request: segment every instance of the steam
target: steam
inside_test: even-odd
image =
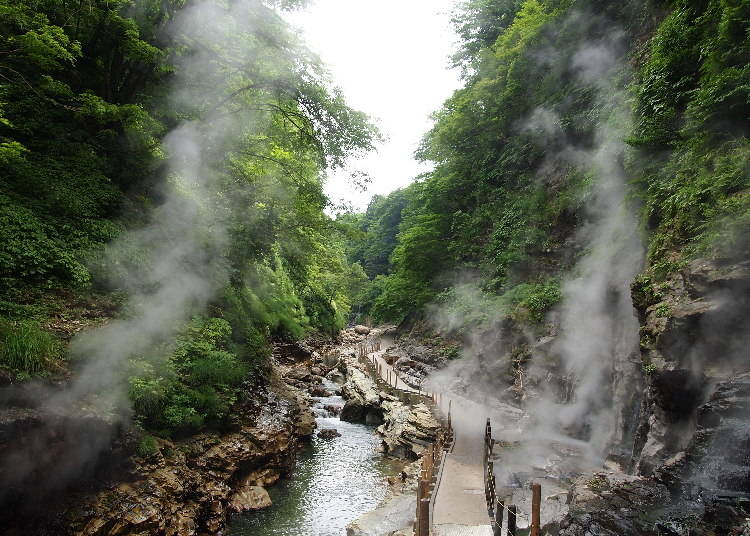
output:
[[[502,464],[510,473],[561,461],[561,450],[580,458],[579,465],[600,464],[615,445],[624,451],[618,453],[626,456],[634,431],[628,428],[631,413],[637,411],[633,382],[639,381],[638,322],[630,297],[630,283],[643,264],[643,251],[636,218],[627,194],[628,179],[623,164],[626,147],[623,141],[630,127],[629,111],[622,81],[628,70],[624,64],[624,35],[599,17],[579,13],[558,24],[575,29],[574,50],[545,50],[537,58],[542,67],[574,73],[578,84],[593,94],[593,109],[600,111],[593,141],[584,142],[564,137],[561,118],[566,102],[553,107],[540,106],[518,127],[521,133],[534,137],[539,146],[547,147],[545,159],[537,171],[540,182],[557,182],[570,168],[585,172],[592,179],[583,210],[584,221],[575,235],[575,250],[583,253],[562,288],[563,303],[549,316],[553,331],[539,341],[534,333],[513,334],[498,319],[479,329],[466,327],[464,358],[428,378],[432,388],[443,389],[482,404],[485,410],[469,412],[465,418],[482,420],[489,416],[506,429],[501,434],[505,440],[527,440],[517,457],[508,452]],[[500,318],[503,312],[477,289],[464,285],[455,291],[473,305],[471,315]],[[498,400],[521,386],[525,389],[527,415],[509,419],[510,412]],[[527,375],[509,379],[505,372],[518,357],[511,354],[511,347],[528,347],[531,361]],[[456,331],[461,316],[441,306],[432,311],[437,329]]]
[[[273,86],[288,84],[296,69],[294,53],[280,44],[275,32],[284,30],[277,16],[256,0],[243,0],[222,5],[212,1],[196,2],[181,10],[168,29],[176,48],[183,52],[174,59],[176,70],[168,107],[179,112],[179,124],[164,137],[162,145],[166,160],[166,179],[160,190],[161,204],[151,212],[150,223],[109,245],[103,265],[112,267],[109,277],[113,285],[128,292],[127,315],[79,335],[72,343],[70,351],[77,369],[67,388],[44,395],[44,409],[55,416],[29,442],[29,449],[18,448],[2,463],[5,480],[0,499],[14,486],[28,484],[36,495],[43,495],[44,487],[55,488],[95,467],[102,452],[108,448],[114,429],[82,426],[79,421],[87,415],[108,416],[112,423],[124,422],[130,412],[125,381],[130,360],[167,347],[183,324],[193,315],[203,310],[229,277],[225,261],[230,229],[227,206],[231,201],[224,198],[222,166],[231,151],[268,128],[271,106],[249,106],[261,99],[241,101],[243,93],[254,90],[272,93]],[[65,461],[53,469],[49,467],[50,437],[66,438],[58,452]],[[289,195],[270,176],[258,178],[259,185],[277,196]],[[44,484],[28,480],[36,474]],[[263,68],[264,78],[253,70]],[[254,86],[243,87],[249,78]],[[89,429],[90,433],[69,433]],[[54,478],[45,477],[52,470]]]
[[[169,155],[169,178],[163,190],[165,202],[154,211],[150,225],[125,237],[128,248],[135,246],[137,250],[147,252],[148,260],[138,271],[125,272],[126,278],[120,284],[134,292],[128,303],[129,317],[113,321],[101,328],[85,332],[76,338],[71,345],[71,354],[83,364],[68,389],[47,402],[48,409],[69,407],[87,399],[90,395],[97,395],[99,407],[115,409],[127,407],[123,380],[129,358],[147,353],[157,345],[168,340],[191,314],[202,309],[225,278],[226,273],[219,254],[225,243],[226,231],[212,215],[207,203],[216,185],[215,178],[206,164],[204,149],[207,139],[207,125],[197,121],[183,124],[166,136],[164,145]],[[119,252],[125,243],[115,243],[111,251]]]

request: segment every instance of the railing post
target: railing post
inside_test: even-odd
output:
[[[510,505],[508,508],[508,533],[507,531],[508,536],[516,536],[516,512],[517,510],[516,505]]]
[[[531,527],[530,536],[539,536],[540,532],[540,515],[541,493],[541,485],[535,482],[532,486],[532,502]]]
[[[496,503],[495,510],[493,529],[493,536],[502,536],[502,530],[504,511],[505,506],[503,501],[498,500]]]
[[[420,534],[417,536],[429,536],[430,529],[429,510],[429,505],[430,501],[429,498],[424,498],[420,500],[422,508],[420,522]]]

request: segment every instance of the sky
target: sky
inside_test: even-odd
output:
[[[418,163],[412,156],[422,137],[431,127],[430,115],[459,87],[459,73],[449,68],[449,58],[456,46],[457,38],[450,27],[450,12],[457,0],[314,0],[308,8],[288,15],[289,21],[300,30],[309,47],[319,55],[330,71],[333,83],[342,89],[349,105],[370,115],[387,139],[375,152],[360,160],[351,162],[348,170],[331,175],[325,189],[333,202],[348,201],[355,209],[364,210],[374,194],[385,194],[409,184],[415,176],[430,169],[427,165]],[[373,179],[366,192],[359,192],[349,184],[347,179],[351,171],[366,171]]]

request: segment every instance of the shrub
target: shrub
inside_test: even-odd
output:
[[[51,371],[55,366],[59,356],[60,347],[55,337],[51,334],[41,329],[38,323],[28,320],[14,322],[0,321],[0,363],[17,372],[24,373],[30,376],[39,376]]]
[[[143,457],[147,457],[154,454],[158,451],[158,445],[157,441],[155,437],[150,435],[145,435],[140,438],[136,447],[136,452],[139,456]]]
[[[501,302],[513,308],[512,315],[519,321],[529,320],[535,323],[539,323],[543,321],[546,314],[549,310],[561,300],[562,296],[559,282],[555,280],[538,283],[526,283],[515,286],[501,296]]]
[[[192,361],[191,367],[190,378],[191,382],[197,384],[220,385],[233,386],[239,384],[243,379],[247,371],[246,367],[238,361],[235,355],[223,350],[209,351],[204,357]]]

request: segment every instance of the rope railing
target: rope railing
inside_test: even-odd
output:
[[[530,522],[530,536],[539,536],[540,529],[541,484],[532,483],[532,497],[531,518],[519,511],[515,504],[506,505],[505,499],[499,499],[497,495],[497,489],[494,471],[494,462],[492,456],[495,442],[492,436],[491,420],[487,418],[485,429],[484,444],[484,473],[485,491],[488,513],[490,518],[494,536],[503,536],[504,515],[507,511],[507,536],[516,536],[517,530],[517,517],[522,517]]]

